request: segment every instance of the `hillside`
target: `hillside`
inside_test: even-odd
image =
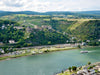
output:
[[[42,27],[38,27],[37,25],[37,28],[31,27],[27,25],[28,26],[23,26],[19,23],[14,21],[4,20],[0,20],[0,43],[4,44],[5,46],[5,44],[12,45],[15,47],[25,47],[30,46],[41,45],[56,44],[66,43],[67,39],[68,41],[68,37],[67,35],[63,35],[62,33],[56,31],[50,26],[48,26],[42,25]]]
[[[95,40],[100,39],[100,20],[92,20],[84,22],[79,26],[75,28],[77,29],[72,30],[72,34],[80,39],[85,40]]]
[[[16,15],[6,16],[1,17],[1,19],[8,20],[16,21],[17,22],[22,26],[23,26],[23,25],[27,27],[28,26],[32,27],[33,29],[35,26],[39,26],[40,27],[44,25],[46,26],[49,25],[47,26],[52,26],[52,28],[61,32],[65,31],[70,25],[76,22],[76,20],[74,21],[75,20],[70,20],[63,18],[58,18],[61,16],[54,17],[56,16],[44,15],[32,15],[18,14],[14,14]]]
[[[20,38],[21,39],[22,39],[24,35],[24,30],[23,29],[21,30],[16,29],[15,27],[19,26],[20,25],[16,22],[7,20],[0,20],[0,42],[7,43],[10,41],[8,40],[15,40],[15,42],[18,42]]]
[[[74,16],[70,18],[94,18],[98,19],[99,18],[100,20],[100,15],[99,14],[100,12],[98,11],[87,11],[75,12],[63,11],[59,11],[45,12],[44,13],[40,12],[28,11],[20,11],[16,12],[8,11],[0,11],[0,16],[5,16],[9,15],[20,14],[33,15],[65,15],[65,17],[68,17],[68,15]]]
[[[100,15],[100,11],[99,10],[97,11],[83,11],[78,13],[85,14],[89,14],[96,15]]]
[[[94,39],[94,42],[98,42],[98,41],[100,38],[100,20],[94,19],[72,19],[62,18],[62,15],[50,16],[52,15],[34,15],[18,14],[13,14],[15,15],[10,15],[1,17],[0,19],[4,19],[0,21],[1,29],[0,28],[0,33],[1,37],[0,38],[0,42],[7,43],[9,43],[9,40],[13,40],[12,39],[16,42],[18,43],[16,44],[21,44],[23,46],[39,45],[54,44],[66,43],[66,41],[69,41],[70,43],[74,40],[74,42],[79,42],[80,40],[80,42],[88,40],[93,41]],[[5,30],[2,30],[2,26],[4,26],[6,27]],[[74,39],[71,39],[73,38],[74,36]],[[7,37],[8,36],[10,37]]]

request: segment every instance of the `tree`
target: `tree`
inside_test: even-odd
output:
[[[26,43],[24,43],[23,47],[27,47],[29,45]]]
[[[16,44],[16,48],[21,48],[21,45],[18,44],[17,46]]]
[[[92,62],[88,62],[88,65],[92,64],[90,63]]]
[[[75,71],[77,70],[77,67],[76,66],[72,66],[72,70]]]
[[[64,71],[62,69],[62,73],[64,73]]]
[[[20,39],[18,42],[18,44],[23,45],[24,45],[25,41],[24,39]]]
[[[71,67],[70,67],[68,69],[71,73]]]
[[[92,69],[93,67],[94,66],[89,66],[88,69]]]
[[[79,45],[76,47],[81,48],[81,46]]]

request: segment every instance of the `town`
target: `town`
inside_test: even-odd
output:
[[[88,64],[84,66],[79,67],[73,66],[68,68],[65,72],[63,70],[62,73],[56,74],[59,75],[100,75],[100,62],[98,62],[91,64],[91,62],[88,62]]]

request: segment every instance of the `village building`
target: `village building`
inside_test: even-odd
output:
[[[42,28],[45,29],[52,29],[52,27],[51,26],[43,25],[42,24]]]
[[[3,42],[0,42],[0,45],[3,45]]]
[[[86,44],[86,42],[82,42],[82,45],[85,46]]]
[[[75,43],[75,46],[82,45],[81,43]]]
[[[14,26],[14,28],[19,29],[23,29],[23,27],[19,26]]]
[[[24,22],[25,24],[26,20],[24,20]]]
[[[98,70],[100,73],[100,64],[94,67],[93,68],[94,70]]]
[[[90,42],[90,40],[85,41],[88,42]]]
[[[40,28],[36,25],[34,25],[34,29],[37,29]]]
[[[14,24],[11,24],[11,26],[14,26]]]
[[[100,38],[98,41],[100,42]]]
[[[14,44],[16,42],[13,40],[9,40],[10,45],[11,44]]]
[[[32,29],[29,25],[26,29],[27,33],[31,33]]]
[[[5,25],[2,25],[2,30],[6,28]]]
[[[34,25],[34,29],[42,30],[42,27],[40,27],[36,25]]]
[[[5,53],[3,49],[0,49],[0,53]]]
[[[79,71],[78,70],[77,75],[95,75],[96,74],[94,69],[86,70],[88,69],[84,69]]]

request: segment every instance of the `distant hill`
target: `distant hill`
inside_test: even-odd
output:
[[[0,11],[0,16],[10,15],[15,14],[20,14],[33,15],[72,15],[77,17],[75,18],[85,18],[89,17],[96,18],[100,18],[100,11],[89,11],[75,12],[62,11],[58,11],[46,12],[43,13],[41,12],[27,11],[20,11],[16,12],[8,11]]]
[[[81,11],[83,12],[78,12],[76,13],[85,14],[96,15],[100,15],[100,11]]]
[[[61,11],[57,12],[59,11],[51,12],[46,12],[44,13],[40,12],[28,11],[24,11],[14,12],[10,12],[6,11],[8,12],[4,11],[0,11],[1,14],[0,15],[1,16],[14,14],[21,14],[34,15],[61,15],[59,14],[68,15],[72,15],[76,13],[68,12],[59,12]]]
[[[1,11],[0,9],[0,13],[3,13],[8,11]]]

